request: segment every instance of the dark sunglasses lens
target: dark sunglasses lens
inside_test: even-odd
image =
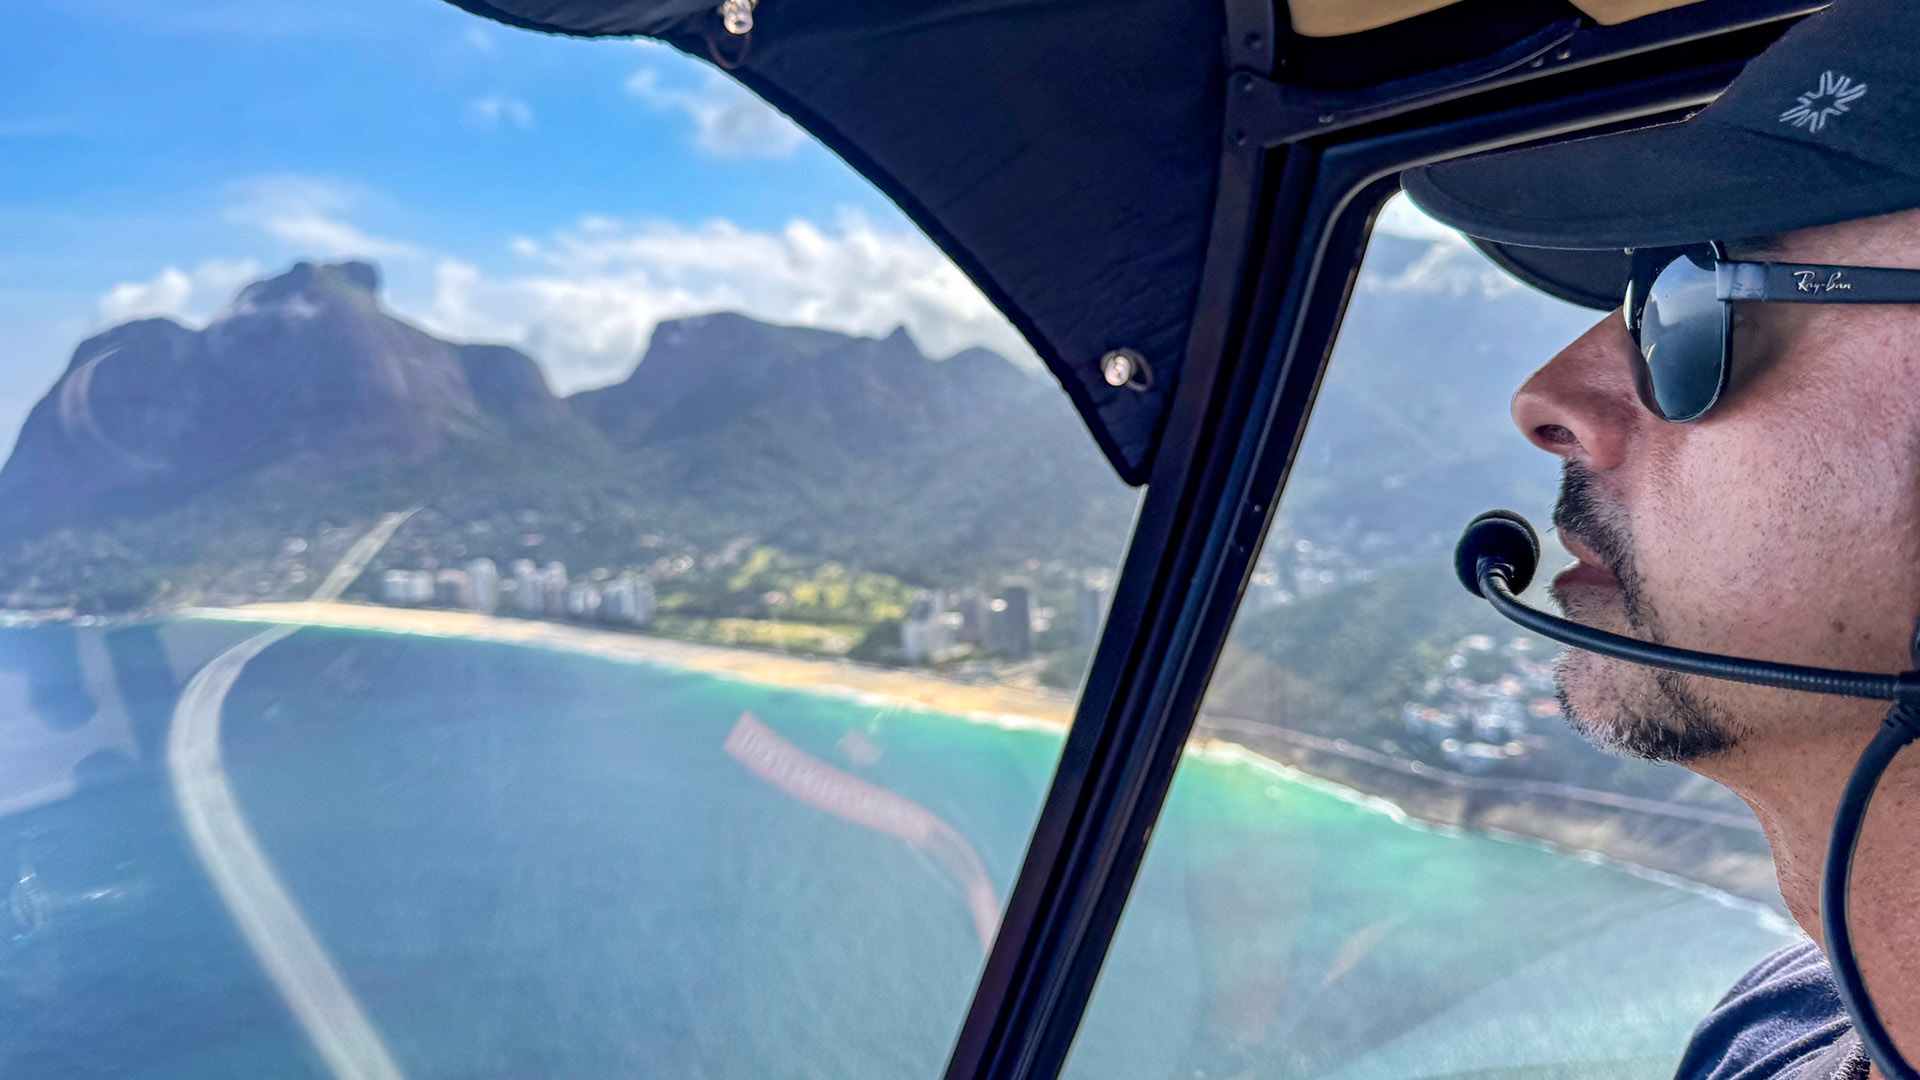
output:
[[[1645,387],[1657,412],[1667,420],[1680,421],[1695,419],[1710,407],[1718,395],[1722,380],[1724,314],[1716,293],[1715,273],[1711,265],[1703,266],[1692,257],[1684,254],[1662,269],[1651,284],[1642,316],[1639,346],[1645,362]]]

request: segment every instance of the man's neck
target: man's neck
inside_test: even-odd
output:
[[[1920,746],[1896,759],[1877,791],[1855,854],[1849,923],[1865,979],[1878,1009],[1909,1059],[1920,1060],[1920,898],[1920,833],[1911,828],[1920,805]],[[1700,763],[1699,771],[1733,789],[1751,806],[1769,838],[1782,895],[1794,919],[1817,942],[1822,942],[1819,892],[1833,815],[1857,755],[1878,728],[1876,723],[1847,724],[1844,734],[1810,738],[1789,747],[1767,738],[1754,739],[1717,761]]]

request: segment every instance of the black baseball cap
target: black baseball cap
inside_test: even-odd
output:
[[[1563,298],[1603,309],[1619,304],[1628,265],[1622,250],[1754,237],[1920,206],[1920,0],[1835,0],[1828,8],[1804,19],[1748,65],[1717,100],[1682,121],[1530,148],[1462,158],[1406,171],[1402,179],[1409,196],[1429,215],[1464,232],[1510,273]]]

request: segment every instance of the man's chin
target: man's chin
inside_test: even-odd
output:
[[[1731,724],[1689,690],[1683,678],[1672,673],[1607,658],[1579,650],[1562,650],[1555,667],[1556,690],[1564,718],[1579,735],[1605,751],[1657,762],[1685,763],[1725,753],[1738,743]]]

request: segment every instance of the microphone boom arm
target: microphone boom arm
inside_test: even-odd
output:
[[[1880,728],[1856,762],[1835,813],[1822,872],[1820,916],[1824,943],[1839,996],[1869,1057],[1888,1080],[1920,1080],[1920,1072],[1904,1057],[1873,1003],[1860,968],[1848,922],[1851,875],[1859,837],[1876,787],[1898,752],[1920,738],[1920,623],[1912,639],[1911,671],[1890,675],[1757,661],[1661,645],[1586,626],[1531,607],[1516,597],[1530,580],[1538,562],[1538,539],[1525,519],[1509,511],[1490,511],[1471,521],[1455,552],[1455,570],[1465,587],[1485,599],[1505,618],[1564,645],[1637,664],[1692,675],[1804,692],[1893,702]]]
[[[1484,555],[1478,559],[1478,575],[1482,595],[1506,618],[1562,644],[1637,664],[1711,678],[1813,693],[1888,701],[1920,699],[1920,678],[1911,673],[1892,675],[1748,660],[1656,644],[1575,623],[1529,606],[1515,596],[1510,583],[1511,567],[1496,556]]]

